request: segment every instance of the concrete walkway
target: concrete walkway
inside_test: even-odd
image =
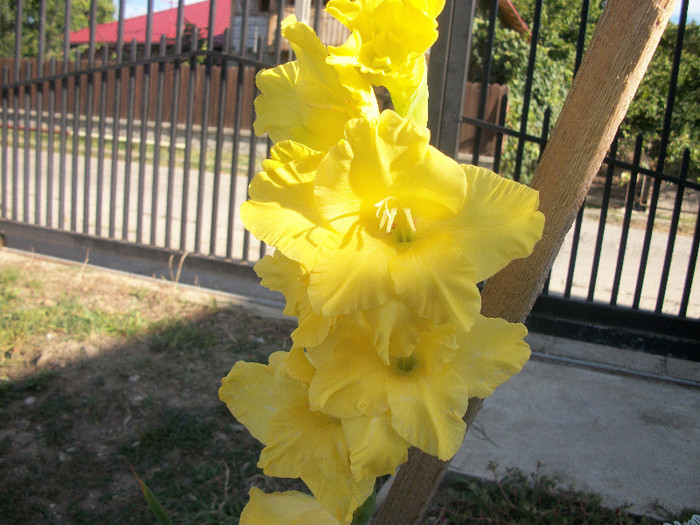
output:
[[[629,352],[626,373],[613,373],[609,370],[590,368],[552,359],[552,354],[536,356],[526,364],[522,372],[497,389],[493,396],[486,400],[462,448],[452,461],[451,470],[465,475],[494,479],[488,464],[496,462],[502,475],[509,466],[529,473],[536,471],[559,478],[563,485],[599,494],[605,507],[616,508],[629,503],[634,513],[663,517],[658,505],[675,514],[684,508],[700,509],[700,388],[643,376],[658,365],[652,357]],[[555,351],[560,344],[574,351],[578,345],[586,358],[586,346],[624,358],[625,351],[531,334],[530,342],[534,352]],[[671,373],[700,382],[700,364],[674,360],[670,363]]]

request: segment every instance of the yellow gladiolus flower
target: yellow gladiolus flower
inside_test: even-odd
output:
[[[353,67],[370,77],[374,84],[385,86],[390,92],[396,108],[406,105],[424,80],[426,71],[425,53],[438,37],[436,18],[444,6],[444,0],[331,0],[327,5],[327,11],[341,22],[352,32],[344,46],[328,48],[331,53],[329,62],[336,65]]]
[[[267,494],[253,486],[249,492],[250,500],[243,510],[240,517],[240,525],[341,525],[340,521],[328,513],[316,499],[306,494],[295,491]]]
[[[325,317],[370,310],[397,300],[420,316],[439,323],[452,322],[468,331],[480,309],[480,297],[476,284],[497,272],[511,260],[528,255],[541,234],[544,218],[538,211],[537,192],[481,168],[461,166],[429,145],[429,131],[387,110],[377,120],[355,119],[346,124],[344,138],[325,155],[291,142],[274,146],[273,157],[250,185],[251,200],[241,205],[242,222],[255,236],[280,250],[285,256],[302,264],[309,271],[308,300],[314,312]]]
[[[494,389],[520,370],[531,354],[523,338],[528,333],[523,325],[509,323],[501,319],[490,319],[478,316],[472,330],[455,333],[448,325],[436,326],[422,334],[411,355],[406,357],[392,357],[388,365],[379,358],[373,345],[371,332],[349,323],[339,324],[332,335],[322,344],[307,351],[316,370],[309,386],[310,407],[342,419],[344,428],[349,417],[389,417],[394,431],[408,443],[443,460],[449,460],[459,449],[466,429],[462,417],[466,411],[469,397],[489,397]],[[376,440],[384,447],[393,442],[385,436]],[[353,449],[355,437],[346,431],[349,447]]]
[[[462,417],[467,409],[468,393],[465,383],[452,363],[458,350],[452,346],[453,337],[449,326],[438,327],[432,332],[424,333],[410,356],[402,358],[392,358],[388,365],[380,359],[372,343],[372,334],[351,324],[337,325],[334,334],[320,346],[307,350],[316,370],[309,388],[311,407],[342,419],[362,416],[375,417],[389,413],[392,429],[408,443],[444,460],[450,459],[460,447],[466,429]]]
[[[349,451],[340,420],[321,412],[309,410],[308,387],[306,383],[292,378],[288,372],[303,370],[298,364],[286,371],[281,369],[285,364],[285,352],[271,355],[270,365],[242,362],[236,363],[228,375],[223,379],[219,394],[220,399],[225,402],[233,415],[246,426],[253,436],[264,444],[258,465],[266,475],[289,478],[300,477],[327,511],[342,522],[350,523],[353,513],[370,495],[374,486],[374,478],[356,480],[350,469]]]
[[[292,14],[282,22],[282,33],[289,41],[298,58],[294,61],[260,72],[255,80],[262,94],[255,99],[256,119],[254,125],[256,134],[260,135],[267,132],[273,141],[292,140],[318,150],[326,151],[341,137],[345,123],[350,119],[360,117],[375,118],[378,113],[377,102],[369,81],[354,71],[344,68],[338,68],[326,63],[328,52],[311,28],[297,21]]]

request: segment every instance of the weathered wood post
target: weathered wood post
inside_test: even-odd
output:
[[[541,290],[565,236],[570,228],[647,68],[670,17],[674,0],[609,0],[604,10],[533,178],[532,186],[540,192],[540,209],[547,218],[543,236],[530,257],[515,261],[487,282],[482,293],[482,313],[489,317],[501,317],[513,322],[524,321]],[[412,448],[408,463],[401,467],[390,492],[374,520],[373,525],[406,525],[418,523],[447,469],[448,464]],[[471,399],[464,421],[471,423],[481,407],[481,399]]]

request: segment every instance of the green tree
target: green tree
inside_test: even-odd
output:
[[[61,56],[63,44],[66,0],[46,0],[46,56]],[[36,57],[38,52],[39,13],[40,0],[26,0],[23,4],[21,56],[26,57]],[[15,41],[17,2],[9,0],[0,0],[0,57],[13,57],[15,53]],[[71,4],[71,26],[69,30],[73,31],[89,26],[90,16],[91,0],[73,0]],[[111,0],[97,0],[97,23],[109,22],[114,19],[114,6]]]
[[[665,170],[668,174],[678,174],[684,149],[690,148],[689,178],[700,178],[700,25],[694,22],[686,26],[671,123]],[[655,168],[660,151],[661,139],[668,90],[670,84],[673,55],[678,29],[676,24],[670,23],[663,35],[645,76],[630,107],[626,118],[621,127],[621,133],[626,141],[632,143],[639,132],[644,135],[644,149],[651,168]]]

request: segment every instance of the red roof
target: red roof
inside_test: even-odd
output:
[[[169,41],[174,41],[176,37],[178,8],[173,8],[153,13],[152,24],[152,43],[157,44],[163,33]],[[199,35],[206,38],[208,34],[209,12],[210,1],[205,1],[183,6],[183,16],[184,24],[191,24],[202,30]],[[134,39],[141,44],[146,43],[146,35],[147,15],[124,19],[124,43],[128,44]],[[216,5],[216,10],[214,22],[214,36],[220,36],[230,24],[230,14],[231,4],[230,0],[217,0]],[[96,42],[103,43],[116,44],[118,35],[118,21],[96,25]],[[70,44],[77,45],[90,43],[90,28],[84,28],[70,33]]]

